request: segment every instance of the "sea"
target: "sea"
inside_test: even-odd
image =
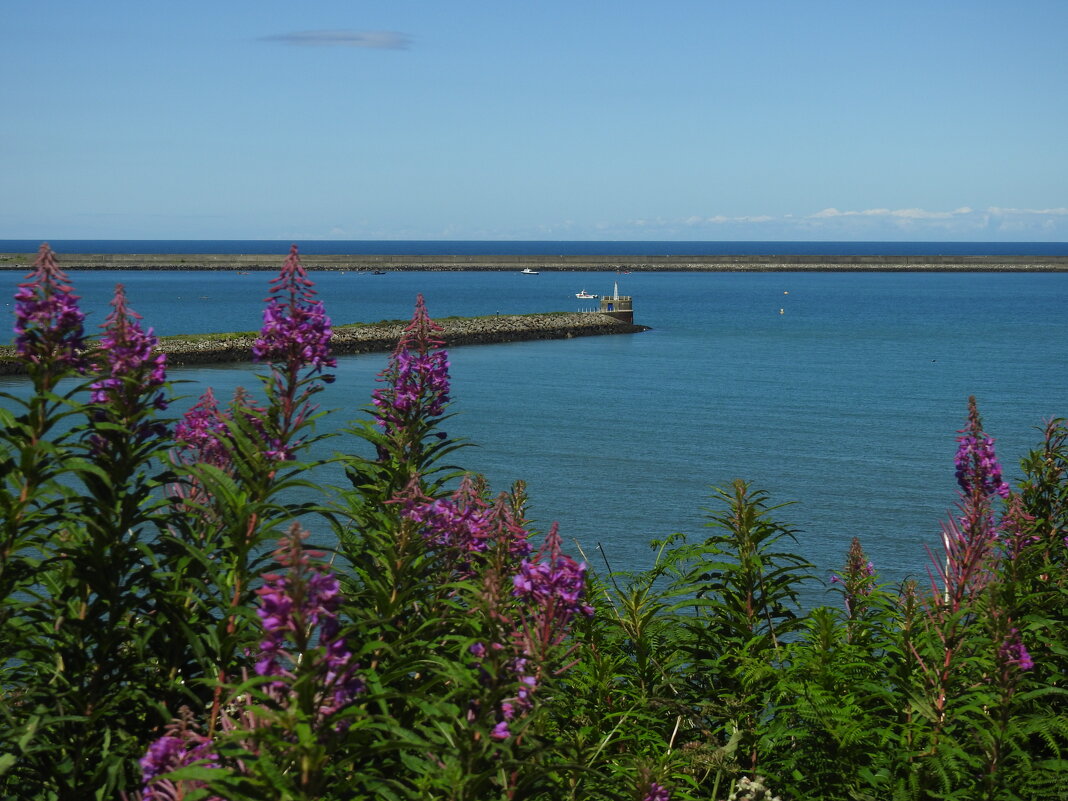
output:
[[[739,478],[768,493],[773,517],[791,528],[797,541],[782,543],[814,563],[817,580],[806,588],[806,603],[834,602],[825,587],[856,536],[887,584],[913,578],[925,584],[944,520],[953,515],[958,498],[952,457],[973,394],[1009,481],[1020,479],[1019,459],[1040,443],[1044,421],[1068,414],[1068,273],[818,272],[734,273],[462,272],[312,272],[316,290],[335,324],[409,318],[418,293],[436,317],[574,311],[590,307],[576,292],[629,294],[644,333],[450,348],[454,413],[444,430],[472,444],[454,458],[461,467],[485,474],[496,490],[525,480],[535,529],[544,531],[555,522],[574,553],[598,570],[639,571],[652,566],[658,552],[649,544],[679,533],[692,543],[708,536],[708,514],[721,509],[713,491]],[[70,275],[92,328],[103,322],[116,283],[124,284],[130,304],[159,335],[258,330],[270,273],[79,271]],[[717,254],[1068,255],[1068,243],[329,242],[300,244],[303,252],[370,253]],[[337,433],[364,414],[387,354],[340,356],[335,381],[320,396],[323,432]],[[63,253],[274,253],[282,264],[289,242],[100,241],[52,241],[62,267]],[[249,364],[172,368],[179,413],[210,386],[223,399],[241,385],[258,392],[257,369]],[[318,455],[361,449],[362,444],[340,433],[323,444]],[[21,274],[0,270],[0,293],[8,309]],[[0,240],[0,252],[33,252],[38,242]],[[321,484],[344,486],[342,471],[331,466],[318,477]],[[25,379],[0,377],[0,391],[18,392]]]

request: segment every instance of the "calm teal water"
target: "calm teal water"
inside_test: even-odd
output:
[[[1018,477],[1018,458],[1039,441],[1036,427],[1051,416],[1068,416],[1068,274],[740,273],[704,274],[542,273],[476,273],[314,274],[317,286],[335,323],[409,317],[417,291],[424,293],[432,316],[574,310],[583,307],[575,292],[609,293],[618,280],[620,292],[635,297],[636,320],[654,330],[635,335],[455,348],[450,351],[457,413],[447,429],[478,444],[462,454],[463,466],[486,473],[497,489],[520,477],[528,482],[533,515],[543,527],[557,520],[566,538],[579,541],[593,562],[600,543],[618,570],[645,567],[653,556],[646,541],[680,531],[699,538],[711,487],[744,477],[782,501],[799,501],[778,514],[798,529],[799,549],[826,574],[840,565],[852,536],[860,537],[870,557],[890,580],[926,575],[926,545],[937,546],[939,523],[955,503],[954,437],[964,420],[968,394],[974,394],[1010,479]],[[258,329],[269,274],[77,273],[72,277],[95,324],[102,322],[115,282],[125,283],[131,303],[160,334]],[[339,427],[370,397],[384,354],[341,358],[335,384],[321,397]],[[193,397],[209,384],[227,398],[236,385],[257,386],[252,369],[242,367],[173,370]],[[0,293],[9,298],[19,276],[0,274]]]

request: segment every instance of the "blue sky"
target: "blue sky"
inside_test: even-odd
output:
[[[232,0],[165,2],[113,0],[0,0],[4,48],[0,73],[0,238],[555,239],[1068,241],[1068,2],[997,2],[761,0],[486,1]]]

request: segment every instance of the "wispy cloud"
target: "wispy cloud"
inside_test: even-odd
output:
[[[735,223],[763,223],[772,221],[775,219],[768,215],[758,215],[736,216],[731,217],[720,215],[716,215],[708,218],[692,217],[687,219],[686,223],[691,225],[710,224],[721,225]]]
[[[1068,238],[1068,208],[1024,208],[990,207],[982,209],[964,206],[949,210],[931,210],[917,207],[852,209],[826,208],[816,212],[775,215],[759,214],[729,216],[721,214],[692,216],[672,219],[659,217],[634,219],[622,224],[602,226],[606,232],[625,237],[628,231],[634,235],[697,238],[704,236],[749,239],[771,238],[882,239],[901,238],[947,240],[996,239],[1001,236],[1016,238],[1032,236],[1043,239],[1054,237]]]
[[[397,50],[408,49],[412,40],[407,34],[391,31],[364,31],[341,29],[329,30],[300,31],[261,37],[260,41],[270,42],[288,45],[310,47],[351,47],[373,49],[390,49]]]
[[[812,219],[828,219],[842,217],[881,217],[914,220],[930,220],[949,219],[973,214],[974,210],[968,207],[962,207],[952,211],[930,211],[918,208],[898,209],[877,208],[858,211],[840,211],[835,208],[827,208],[809,216]]]
[[[857,225],[865,224],[880,225],[904,231],[921,232],[925,230],[964,234],[982,231],[994,235],[1001,233],[1033,231],[1037,233],[1065,225],[1068,208],[1053,208],[1037,209],[994,207],[975,209],[966,206],[949,211],[935,211],[918,208],[893,209],[881,208],[841,211],[835,208],[828,208],[801,218],[802,225],[817,226],[825,224],[849,225],[851,220]]]
[[[1063,207],[1044,209],[1022,209],[991,207],[987,211],[992,214],[1005,215],[1019,215],[1026,216],[1030,215],[1051,216],[1068,216],[1068,208]]]

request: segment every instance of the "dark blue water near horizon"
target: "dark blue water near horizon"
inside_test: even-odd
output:
[[[929,255],[966,256],[1068,256],[1068,242],[971,242],[899,241],[867,242],[819,241],[674,241],[576,240],[570,241],[528,240],[309,240],[296,242],[304,254],[338,255],[357,254],[412,255],[633,255],[659,256],[760,255],[908,256]],[[50,245],[57,253],[150,254],[207,254],[286,255],[291,240],[85,240],[51,240]],[[33,253],[39,248],[40,240],[0,240],[0,253]]]

